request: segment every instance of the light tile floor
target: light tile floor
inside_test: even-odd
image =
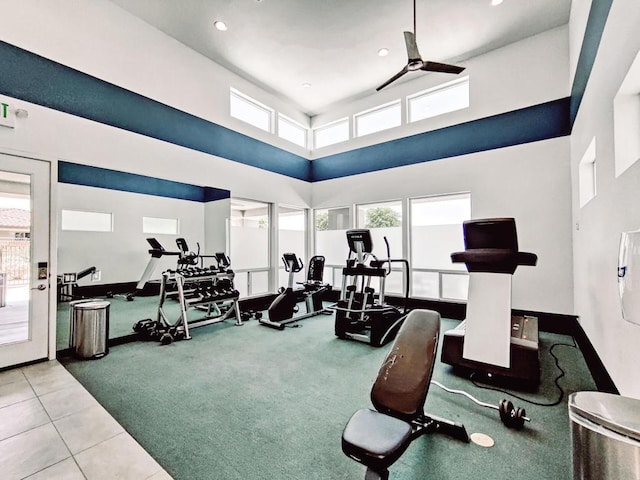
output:
[[[0,477],[4,480],[83,480],[171,480],[170,476],[109,414],[79,383],[64,367],[54,360],[0,373]]]

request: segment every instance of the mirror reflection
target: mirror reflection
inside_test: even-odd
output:
[[[109,339],[115,339],[134,334],[133,325],[140,320],[157,318],[160,287],[164,271],[177,269],[188,258],[203,266],[215,263],[214,253],[226,251],[226,227],[230,214],[230,192],[222,189],[190,185],[131,174],[61,162],[58,195],[57,351],[69,348],[70,318],[76,305],[90,298],[109,301]],[[178,317],[180,313],[178,303],[166,305],[167,315]]]

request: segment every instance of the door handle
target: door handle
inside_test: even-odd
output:
[[[44,284],[40,284],[36,286],[38,287],[31,288],[31,290],[39,290],[41,291],[46,289],[48,287]]]

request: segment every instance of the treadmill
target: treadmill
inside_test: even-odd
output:
[[[511,282],[513,274],[519,266],[536,266],[537,254],[519,251],[514,218],[492,218],[465,221],[463,224],[465,251],[451,254],[453,263],[465,263],[469,274],[469,290],[466,319],[455,328],[444,333],[441,361],[462,370],[474,372],[482,376],[483,381],[499,381],[513,387],[534,390],[538,388],[540,377],[538,318],[534,316],[511,315]]]

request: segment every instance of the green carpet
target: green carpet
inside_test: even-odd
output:
[[[370,406],[369,391],[389,346],[378,348],[334,338],[332,316],[320,316],[301,321],[301,327],[277,331],[258,325],[255,319],[239,327],[229,321],[192,330],[193,339],[164,346],[149,341],[114,346],[106,357],[92,362],[61,358],[62,363],[176,480],[361,479],[366,469],[341,453],[340,440],[345,423],[357,409]],[[469,433],[480,432],[490,435],[497,442],[491,449],[468,444],[435,433],[417,438],[391,470],[391,479],[554,479],[571,477],[571,445],[566,393],[581,390],[596,390],[580,352],[575,348],[558,346],[554,350],[567,374],[561,381],[565,391],[564,401],[556,407],[535,407],[514,399],[514,405],[524,407],[532,420],[521,432],[504,428],[495,410],[479,407],[460,395],[450,395],[432,385],[427,398],[426,411],[465,424]],[[569,337],[541,333],[543,380],[538,393],[528,396],[543,403],[557,399],[553,378],[558,374],[548,348],[555,342],[572,343]],[[437,363],[433,378],[452,388],[463,388],[484,401],[497,404],[505,395],[475,388],[469,381],[453,375],[448,366]],[[442,331],[456,325],[455,321],[443,320]]]

